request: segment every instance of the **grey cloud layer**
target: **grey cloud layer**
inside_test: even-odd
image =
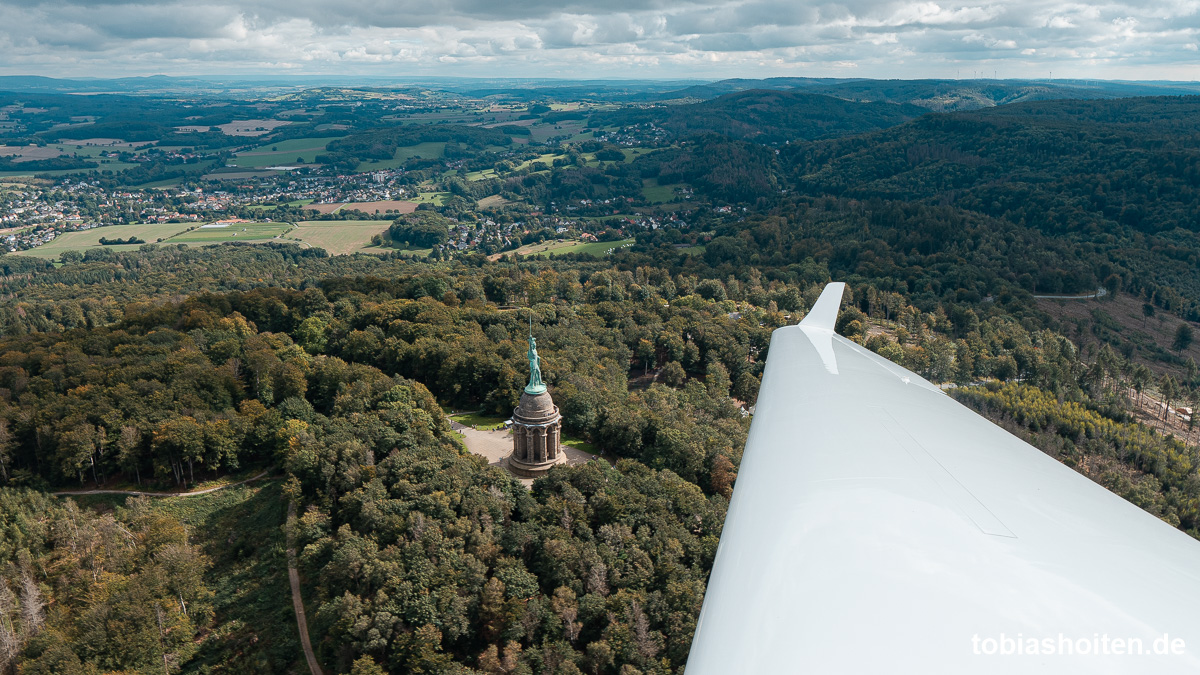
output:
[[[1006,76],[1044,75],[1047,67],[1074,76],[1200,79],[1200,0],[1160,0],[1089,4],[1040,0],[955,2],[854,0],[832,3],[780,0],[598,0],[502,2],[491,0],[326,2],[312,0],[204,1],[165,0],[161,2],[5,0],[0,6],[0,71],[71,75],[137,71],[195,73],[228,71],[363,72],[586,76],[829,74],[908,77],[952,75],[948,69],[1003,69]]]

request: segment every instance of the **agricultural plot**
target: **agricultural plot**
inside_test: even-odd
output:
[[[399,213],[411,213],[415,211],[417,206],[417,202],[405,200],[383,200],[385,201],[365,202],[354,202],[344,204],[341,210],[346,211],[355,210],[370,214],[381,215],[391,211]]]
[[[494,169],[486,169],[484,170],[468,172],[465,176],[466,180],[471,182],[494,178],[498,178],[498,175]]]
[[[566,137],[572,140],[578,140],[584,136],[590,137],[591,133],[588,129],[586,120],[566,120],[553,124],[542,123],[533,125],[530,129],[531,133],[530,139],[541,144],[551,138],[560,137]]]
[[[549,241],[537,244],[526,245],[519,248],[514,252],[524,256],[540,256],[552,253],[556,254],[571,253],[585,253],[600,257],[610,254],[615,249],[634,244],[633,238],[624,240],[605,242],[587,242],[575,240],[559,241]],[[495,254],[489,258],[496,260],[504,254]]]
[[[109,239],[127,239],[133,236],[148,243],[156,243],[159,239],[166,240],[194,225],[187,223],[155,223],[146,224],[114,225],[83,231],[65,233],[48,243],[32,249],[18,252],[17,255],[21,255],[46,258],[55,258],[67,250],[85,251],[92,248],[102,248],[98,240],[102,237]],[[110,249],[120,250],[137,248],[140,244],[103,246]]]
[[[317,156],[324,153],[327,145],[337,136],[293,139],[265,145],[238,154],[229,161],[229,165],[244,168],[258,168],[283,165],[293,165],[298,162],[310,164],[315,162]]]
[[[18,146],[0,145],[0,157],[6,157],[17,163],[25,161],[30,161],[55,158],[64,154],[62,150],[56,146],[44,146],[30,145]]]
[[[285,238],[299,241],[309,246],[324,249],[332,255],[348,254],[358,252],[382,252],[386,250],[371,245],[371,239],[374,235],[382,233],[392,223],[388,219],[350,221],[304,221],[296,223],[296,227]]]
[[[493,195],[491,196],[485,197],[477,201],[477,206],[482,209],[491,208],[498,208],[511,202],[504,197],[499,195]]]
[[[277,210],[280,206],[273,204],[261,204],[257,205],[251,205],[246,208],[257,211],[270,211]],[[288,202],[285,205],[289,207],[301,207],[306,206],[312,202],[312,199],[301,199]]]
[[[429,159],[441,158],[444,154],[445,142],[424,142],[417,145],[398,147],[391,160],[374,160],[361,162],[355,170],[361,172],[399,168],[407,161],[414,158]]]
[[[264,135],[279,127],[291,124],[290,121],[263,119],[253,120],[236,120],[232,122],[214,126],[227,136],[241,136],[250,137]],[[174,127],[181,133],[209,131],[211,127],[203,125],[186,125]]]
[[[261,242],[279,238],[291,229],[293,225],[286,223],[248,223],[215,224],[196,226],[189,231],[182,232],[163,242],[169,244],[186,243],[199,245],[242,241]]]
[[[625,239],[625,240],[605,242],[572,242],[572,244],[556,251],[556,253],[585,253],[600,257],[611,254],[615,249],[630,246],[634,243],[634,239]]]
[[[140,154],[150,147],[151,143],[125,143],[111,139],[84,139],[86,140],[50,144],[43,146],[0,146],[0,156],[7,156],[17,163],[66,156],[75,156],[92,161],[99,165],[98,169],[84,168],[47,171],[25,171],[19,170],[0,172],[0,177],[34,175],[58,176],[104,170],[119,172],[138,165],[134,163],[121,162],[115,157],[102,157],[100,153],[106,153],[122,151]]]
[[[207,181],[230,180],[242,180],[252,178],[268,177],[280,175],[274,171],[258,170],[234,171],[218,171],[202,175],[202,179]]]
[[[309,204],[306,209],[325,214],[354,210],[369,214],[381,215],[391,211],[402,213],[411,213],[415,211],[419,202],[406,200],[383,200],[372,202],[333,203]]]

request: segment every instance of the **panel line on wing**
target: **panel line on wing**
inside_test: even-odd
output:
[[[990,535],[1012,538],[1017,538],[985,505],[947,470],[923,445],[918,442],[891,413],[882,408],[873,408],[881,424],[923,470],[943,491],[967,518],[983,532]]]

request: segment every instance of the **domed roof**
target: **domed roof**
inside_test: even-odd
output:
[[[548,392],[536,394],[522,393],[519,403],[513,414],[513,422],[529,424],[543,424],[551,421],[559,416],[557,408]]]

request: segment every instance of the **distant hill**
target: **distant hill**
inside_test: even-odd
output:
[[[794,90],[822,86],[826,87],[835,86],[842,83],[859,81],[840,78],[809,78],[780,77],[776,78],[756,79],[735,78],[693,85],[685,88],[667,92],[662,95],[662,100],[683,99],[711,99],[728,94],[751,90]]]
[[[710,99],[731,93],[756,89],[767,89],[822,94],[852,101],[909,104],[940,112],[978,109],[1019,102],[1065,99],[1096,99],[1191,94],[1200,94],[1200,82],[1126,82],[1095,80],[1058,80],[1054,81],[977,79],[967,80],[883,80],[816,78],[770,78],[761,80],[745,79],[731,79],[691,86],[663,94],[662,100],[695,99]]]
[[[722,96],[713,100],[693,104],[627,109],[592,116],[591,126],[627,126],[652,122],[681,138],[713,133],[737,139],[753,140],[760,143],[779,144],[794,140],[809,140],[854,134],[896,126],[928,112],[916,106],[887,103],[858,103],[820,94],[767,90],[751,90]]]
[[[1020,103],[981,110],[927,115],[903,125],[862,135],[787,147],[777,157],[798,193],[814,197],[828,195],[864,200],[949,206],[994,217],[1053,236],[1095,238],[1102,250],[1122,248],[1150,234],[1173,242],[1161,245],[1162,259],[1145,263],[1138,273],[1167,284],[1192,297],[1200,297],[1200,282],[1193,271],[1199,262],[1195,234],[1200,227],[1200,133],[1200,96],[1099,100],[1069,100]]]

